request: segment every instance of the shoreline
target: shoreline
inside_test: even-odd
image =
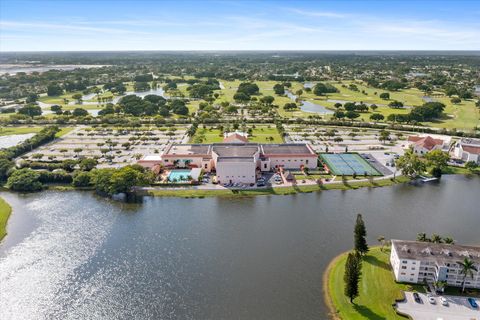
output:
[[[393,180],[391,178],[368,181],[352,181],[323,184],[312,184],[277,187],[250,189],[210,189],[180,188],[170,188],[144,189],[140,191],[147,195],[158,197],[200,198],[218,196],[249,196],[272,195],[288,195],[317,192],[331,190],[354,190],[364,188],[372,188],[385,187],[408,182],[410,179],[404,176],[400,176]]]
[[[337,262],[340,259],[350,251],[345,251],[334,257],[329,263],[322,276],[323,286],[322,284],[323,298],[325,304],[329,310],[328,315],[331,320],[343,320],[338,314],[333,301],[329,293],[330,291],[329,281],[330,273],[333,267]]]
[[[7,234],[6,227],[8,223],[9,217],[10,217],[12,212],[12,208],[8,202],[0,196],[0,243]]]

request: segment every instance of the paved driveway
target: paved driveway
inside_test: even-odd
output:
[[[404,302],[398,303],[398,311],[409,315],[414,320],[480,320],[480,311],[472,309],[464,297],[450,296],[443,296],[448,299],[449,305],[444,307],[440,302],[440,297],[436,297],[437,303],[435,304],[429,304],[426,294],[420,294],[423,303],[419,304],[414,301],[413,294],[412,292],[406,292],[406,301]],[[480,299],[476,299],[478,303]]]

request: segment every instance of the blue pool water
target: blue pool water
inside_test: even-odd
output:
[[[168,175],[168,179],[169,181],[173,181],[175,180],[178,182],[184,181],[188,181],[188,176],[192,175],[191,174],[191,170],[172,170]]]

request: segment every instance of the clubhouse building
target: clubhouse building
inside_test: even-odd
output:
[[[449,244],[442,244],[427,242],[396,240],[392,240],[390,262],[397,282],[422,283],[426,282],[431,283],[438,281],[446,281],[449,286],[461,287],[464,276],[461,272],[461,267],[458,263],[466,258],[471,259],[479,271],[473,271],[473,278],[468,276],[465,280],[465,288],[480,288],[480,247]]]
[[[216,172],[217,183],[243,183],[248,184],[256,182],[257,174],[264,172],[277,170],[281,168],[299,170],[303,168],[313,169],[317,168],[318,156],[309,144],[267,144],[249,143],[239,136],[231,136],[225,143],[203,144],[170,144],[161,155],[145,157],[137,162],[143,166],[152,168],[159,165],[168,168],[200,168],[207,172]]]

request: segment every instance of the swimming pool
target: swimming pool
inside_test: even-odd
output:
[[[171,170],[168,175],[168,180],[171,182],[184,182],[188,181],[188,177],[191,176],[191,169],[183,170],[179,169],[181,170]]]

